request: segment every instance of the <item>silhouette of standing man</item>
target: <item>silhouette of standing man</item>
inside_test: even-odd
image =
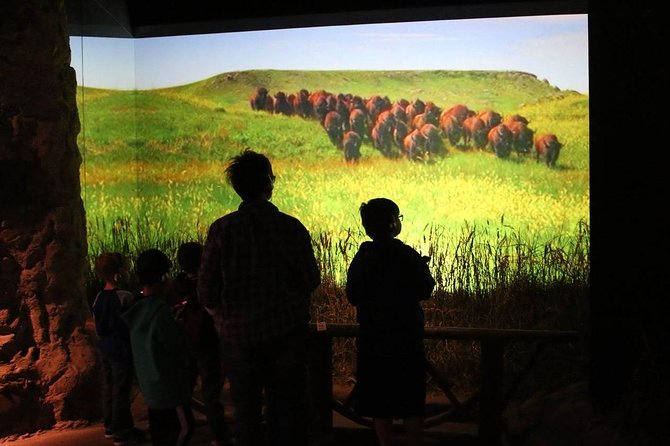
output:
[[[241,446],[256,446],[263,441],[261,426],[264,391],[267,404],[268,439],[271,445],[305,445],[307,441],[306,423],[307,409],[306,393],[308,325],[311,293],[320,285],[320,273],[315,258],[310,234],[299,220],[281,212],[270,202],[275,180],[270,160],[265,156],[248,149],[231,160],[225,171],[227,179],[242,200],[238,209],[216,220],[211,226],[204,246],[198,281],[198,299],[214,317],[229,378],[231,396],[235,413],[235,441]]]

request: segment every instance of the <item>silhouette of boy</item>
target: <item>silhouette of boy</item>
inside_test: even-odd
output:
[[[192,393],[188,373],[188,358],[185,335],[182,327],[174,318],[172,312],[165,299],[165,286],[171,266],[171,262],[164,253],[157,249],[149,249],[139,254],[136,263],[136,272],[141,288],[140,297],[136,302],[123,316],[130,328],[130,335],[139,386],[148,408],[150,436],[154,446],[182,446],[188,444],[194,431],[194,418],[190,404]]]
[[[130,393],[135,376],[135,372],[128,327],[122,319],[122,313],[132,306],[134,298],[131,292],[120,288],[122,284],[128,278],[128,260],[119,252],[104,252],[95,259],[95,270],[98,277],[104,281],[103,289],[97,293],[92,308],[96,331],[102,356],[103,386],[103,413],[105,433],[105,438],[113,438],[115,446],[138,444],[145,441],[145,433],[135,428],[131,410]]]
[[[361,416],[372,417],[376,434],[381,446],[390,446],[394,419],[403,419],[409,445],[416,446],[422,444],[423,419],[425,415],[426,377],[423,337],[424,319],[420,301],[429,299],[435,284],[425,258],[412,248],[395,238],[402,230],[402,216],[396,203],[386,198],[376,198],[360,205],[360,213],[364,229],[372,241],[363,242],[348,268],[346,290],[347,300],[356,307],[360,331],[357,340],[357,398],[354,408]]]

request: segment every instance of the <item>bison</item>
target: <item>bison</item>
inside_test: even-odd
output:
[[[501,123],[502,123],[502,115],[499,113],[490,109],[479,112],[476,116],[483,121],[487,129],[487,131]]]
[[[319,122],[323,123],[325,117],[329,110],[328,105],[327,96],[320,96],[315,99],[313,106],[313,115]]]
[[[371,97],[365,102],[368,114],[372,122],[376,121],[379,114],[383,112],[391,109],[391,104],[388,98],[377,95]]]
[[[463,104],[457,104],[442,112],[440,116],[440,120],[441,119],[446,116],[454,116],[459,124],[462,125],[464,121],[467,117],[474,116],[476,113]]]
[[[525,124],[521,121],[512,121],[505,125],[511,130],[513,138],[512,148],[518,153],[523,154],[529,154],[533,146],[533,142],[534,132]]]
[[[555,134],[543,134],[538,136],[535,140],[536,160],[539,162],[542,158],[548,167],[554,167],[559,155],[560,150],[563,146],[563,144],[559,142]]]
[[[343,140],[343,148],[345,161],[348,163],[357,163],[361,156],[360,147],[361,149],[362,140],[361,136],[355,131],[348,131],[344,133]]]
[[[392,106],[391,111],[391,112],[396,120],[397,121],[401,121],[405,123],[406,124],[408,123],[407,119],[407,115],[405,109],[406,108],[401,105],[396,103],[396,104]]]
[[[529,124],[529,120],[523,116],[518,114],[513,114],[513,115],[506,116],[502,123],[509,124],[512,122],[521,122],[527,125]]]
[[[362,138],[369,136],[369,126],[367,117],[367,113],[361,109],[355,108],[350,111],[349,116],[349,129],[355,132]]]
[[[371,134],[373,146],[382,153],[385,157],[393,157],[393,143],[392,134],[393,126],[383,121],[376,124],[372,129]]]
[[[500,158],[507,158],[512,150],[513,136],[511,132],[507,126],[503,124],[499,124],[491,129],[488,134],[487,137],[489,143],[496,156]]]
[[[405,107],[408,125],[411,124],[414,118],[417,114],[424,113],[425,109],[425,103],[421,99],[417,98],[418,99],[413,100],[410,104]]]
[[[280,114],[284,115],[289,116],[293,114],[293,108],[286,95],[284,91],[279,91],[275,93],[274,99],[273,110],[275,114]]]
[[[472,143],[475,148],[482,149],[487,145],[487,136],[488,130],[484,121],[480,118],[476,116],[472,116],[465,119],[463,123],[463,138],[466,146]]]
[[[436,126],[438,125],[438,118],[427,112],[416,114],[410,124],[412,129],[420,129],[426,124],[432,124]]]
[[[262,111],[266,110],[266,104],[268,97],[268,90],[264,87],[258,87],[253,95],[249,98],[250,105],[252,110],[258,111]]]
[[[403,151],[407,159],[414,161],[422,160],[424,157],[424,153],[425,137],[421,134],[420,130],[415,129],[408,134],[405,138],[403,142]]]
[[[446,149],[444,145],[444,141],[442,139],[440,129],[433,124],[427,123],[422,126],[420,130],[421,135],[424,137],[424,149],[427,155],[431,156],[434,155],[441,156],[446,153]]]
[[[323,122],[323,126],[327,133],[330,140],[337,148],[342,149],[343,139],[343,123],[342,118],[338,112],[334,111],[329,111],[326,115]]]
[[[294,112],[299,116],[303,118],[308,118],[313,115],[312,111],[312,107],[309,101],[309,92],[305,89],[301,89],[295,97],[293,104]]]
[[[443,113],[440,119],[439,126],[443,133],[443,134],[448,140],[452,146],[456,146],[459,140],[462,138],[463,132],[462,124],[458,122],[457,117],[452,115]]]
[[[402,121],[397,121],[393,129],[393,140],[395,144],[399,149],[403,150],[403,143],[405,138],[409,132],[409,129],[406,123]]]

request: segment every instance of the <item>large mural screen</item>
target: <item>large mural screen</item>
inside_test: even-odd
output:
[[[359,223],[358,206],[373,197],[388,197],[398,203],[404,216],[402,239],[433,259],[433,268],[447,271],[465,243],[496,248],[502,244],[534,248],[574,243],[588,232],[590,203],[589,182],[589,96],[587,15],[578,14],[337,26],[132,39],[71,37],[73,64],[77,72],[81,131],[78,142],[84,158],[81,169],[82,193],[87,214],[90,252],[106,249],[136,250],[156,246],[171,250],[182,240],[204,237],[211,221],[239,206],[239,200],[222,173],[227,160],[248,147],[271,158],[277,178],[273,201],[280,209],[299,218],[311,232],[326,274],[340,284],[348,261],[365,236]]]

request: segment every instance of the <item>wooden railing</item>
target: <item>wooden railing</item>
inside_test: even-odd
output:
[[[477,414],[478,434],[480,443],[486,445],[499,445],[501,441],[502,425],[501,416],[506,404],[503,386],[505,346],[510,343],[519,342],[536,342],[536,353],[540,352],[548,343],[576,343],[580,338],[578,331],[559,331],[445,327],[426,327],[424,331],[424,339],[476,341],[480,343],[481,372]],[[327,435],[332,432],[333,408],[334,401],[333,390],[332,344],[334,338],[352,338],[358,336],[358,324],[331,324],[317,323],[310,326],[313,333],[310,360],[311,389],[313,417],[312,421],[317,432]],[[524,370],[525,374],[532,365],[533,359]]]

